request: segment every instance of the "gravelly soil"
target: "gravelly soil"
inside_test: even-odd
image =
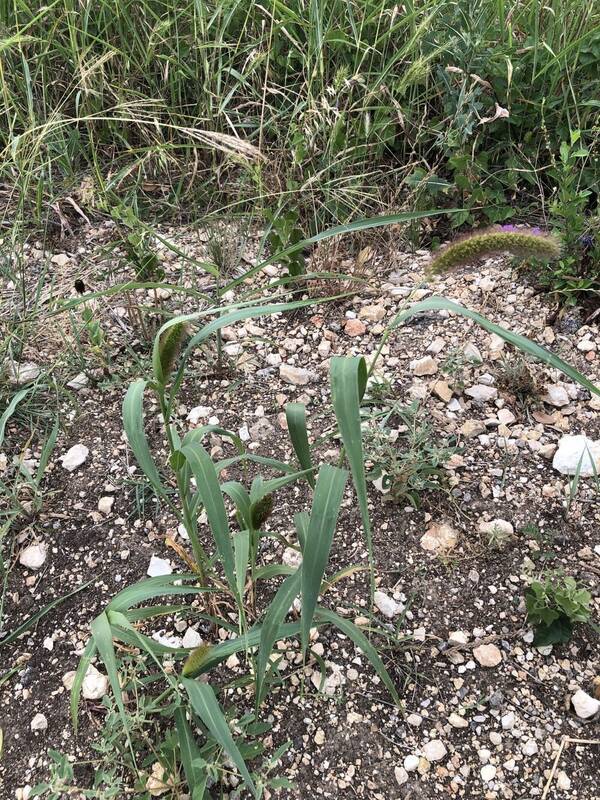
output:
[[[600,439],[599,402],[552,370],[532,362],[528,368],[537,388],[524,399],[517,396],[516,354],[468,320],[445,312],[429,312],[399,329],[384,346],[376,373],[388,382],[387,397],[406,405],[416,397],[437,436],[456,442],[457,451],[447,466],[447,490],[424,493],[419,508],[387,502],[374,486],[370,491],[378,590],[399,603],[398,615],[390,621],[375,607],[375,619],[391,633],[382,654],[404,702],[402,712],[393,705],[363,655],[340,633],[322,629],[312,647],[326,665],[325,694],[317,691],[321,676],[318,658],[302,670],[296,643],[286,643],[280,673],[288,677],[266,702],[265,715],[273,720],[266,751],[292,741],[274,772],[291,780],[295,788],[271,790],[270,797],[391,798],[598,798],[599,721],[578,719],[568,702],[578,687],[590,692],[598,670],[598,635],[579,625],[571,642],[544,653],[532,647],[523,604],[523,590],[544,564],[563,569],[591,589],[597,619],[600,564],[600,505],[593,479],[583,479],[568,505],[568,479],[551,465],[557,443],[564,434],[582,433]],[[163,539],[177,536],[175,521],[145,493],[145,505],[136,504],[135,471],[121,430],[120,407],[126,386],[143,368],[147,353],[116,296],[97,305],[110,344],[112,363],[104,370],[88,360],[89,386],[65,393],[60,402],[63,425],[44,485],[45,499],[41,513],[21,525],[7,587],[4,630],[8,632],[48,602],[84,584],[89,586],[63,603],[14,644],[1,648],[0,725],[4,734],[0,798],[27,797],[27,787],[48,777],[48,748],[67,754],[74,761],[79,788],[89,787],[96,757],[90,747],[107,711],[99,701],[84,701],[78,740],[73,736],[63,675],[75,668],[89,633],[89,622],[118,590],[145,575],[152,554],[170,559],[177,570],[185,567]],[[197,424],[210,420],[247,436],[254,452],[289,460],[293,456],[284,430],[283,407],[288,400],[305,401],[321,459],[336,463],[339,445],[330,438],[328,359],[337,353],[372,356],[396,310],[435,291],[547,346],[579,368],[592,381],[600,384],[600,332],[572,313],[547,326],[548,306],[503,259],[491,260],[430,285],[425,275],[427,253],[376,257],[371,265],[371,288],[341,304],[243,323],[225,332],[228,374],[215,376],[209,350],[198,354],[183,390],[178,414],[182,431],[190,427],[189,411],[204,405]],[[69,256],[57,270],[54,295],[70,296],[77,276],[95,290],[120,278],[115,256],[94,268],[111,228],[103,227],[55,250]],[[22,359],[50,368],[64,385],[82,369],[68,318],[43,320]],[[355,499],[348,488],[332,552],[330,571],[367,560]],[[337,584],[325,601],[343,615],[367,624],[369,591],[366,574],[362,571]],[[268,527],[292,537],[294,512],[308,508],[309,495],[300,485],[281,492]],[[442,553],[424,550],[421,537],[435,524],[450,525],[457,540]],[[37,572],[18,564],[18,552],[36,540],[48,545],[47,561]],[[71,474],[64,470],[58,458],[77,442],[89,447],[89,458]],[[498,548],[479,527],[492,519],[511,523],[515,533]],[[169,280],[203,287],[184,263],[163,254]],[[202,243],[187,230],[168,230],[164,235],[202,257]],[[294,387],[280,377],[281,363],[309,370],[309,383]],[[156,407],[148,406],[147,429],[160,458],[164,449]],[[497,646],[501,661],[494,666],[483,667],[472,651],[482,643]],[[250,711],[253,697],[233,688],[224,699]],[[9,424],[7,455],[23,441],[23,426]],[[473,385],[498,389],[481,403],[467,393]],[[565,389],[566,403],[553,406],[547,383]],[[264,553],[265,560],[281,560],[283,547],[273,540]],[[245,673],[241,662],[218,675],[220,683]],[[47,717],[47,730],[32,732],[30,724],[37,712]],[[418,359],[434,358],[431,374],[418,377]],[[230,453],[225,441],[211,437],[213,456]],[[32,276],[44,258],[35,248],[30,251]],[[182,635],[173,618],[163,620],[167,635]],[[108,515],[97,510],[103,496],[115,497]],[[551,774],[563,737],[583,740],[565,747]],[[181,309],[173,297],[161,301],[166,308]],[[471,361],[475,347],[482,361]]]

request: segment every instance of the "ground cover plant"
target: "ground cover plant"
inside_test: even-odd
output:
[[[171,800],[445,797],[562,800],[594,796],[600,693],[597,665],[600,502],[600,234],[598,204],[600,8],[594,0],[410,0],[248,2],[244,0],[53,0],[45,5],[8,0],[0,15],[0,797]]]

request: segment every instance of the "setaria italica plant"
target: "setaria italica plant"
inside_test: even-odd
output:
[[[558,238],[537,228],[517,228],[513,224],[474,232],[445,246],[433,260],[429,269],[434,274],[439,274],[457,266],[470,263],[483,257],[498,253],[508,252],[516,256],[530,257],[545,261],[551,261],[561,257],[561,243]]]

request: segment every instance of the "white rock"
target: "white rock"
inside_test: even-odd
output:
[[[482,521],[479,525],[479,532],[486,534],[492,534],[496,533],[502,536],[511,537],[514,535],[514,527],[510,522],[500,519],[495,519],[488,522]]]
[[[9,361],[7,369],[8,377],[11,384],[17,386],[31,382],[37,379],[41,372],[41,368],[33,362],[24,362],[20,363]]]
[[[46,717],[43,714],[39,713],[32,718],[30,725],[31,731],[45,731],[48,726],[48,722]]]
[[[515,716],[512,711],[508,712],[501,717],[501,723],[503,730],[510,730],[514,727],[515,721]]]
[[[81,692],[86,700],[100,700],[108,691],[108,678],[96,669],[94,665],[90,664],[85,674],[81,688]],[[68,672],[63,675],[63,685],[67,691],[71,691],[75,678],[75,671]]]
[[[571,786],[571,781],[569,777],[563,770],[558,770],[556,779],[557,787],[558,788],[563,791],[568,791]]]
[[[489,348],[490,352],[494,353],[499,352],[503,350],[505,346],[505,340],[497,334],[493,333],[490,335]]]
[[[294,385],[306,385],[315,377],[314,373],[306,369],[287,364],[282,364],[279,369],[280,377],[285,382]]]
[[[591,696],[584,691],[580,689],[572,696],[571,701],[578,717],[582,719],[588,719],[597,714],[600,710],[600,701]]]
[[[182,646],[185,648],[196,648],[200,646],[203,642],[202,638],[198,632],[193,627],[188,627],[183,637],[182,642]]]
[[[249,430],[253,441],[262,441],[269,438],[274,433],[275,429],[266,417],[261,417],[258,421],[251,426]]]
[[[463,631],[454,631],[449,634],[448,641],[449,645],[467,645],[469,638],[469,634]]]
[[[98,502],[98,511],[107,516],[111,513],[112,507],[114,503],[114,497],[109,495],[100,498]]]
[[[419,761],[419,757],[415,755],[408,755],[404,760],[403,764],[404,768],[407,772],[412,772],[418,769]]]
[[[447,754],[447,750],[442,741],[437,738],[426,743],[423,747],[423,754],[428,761],[433,762],[442,760]]]
[[[594,441],[583,435],[565,435],[560,439],[558,449],[553,457],[552,467],[564,475],[575,475],[579,471],[580,477],[590,477],[596,474],[600,476],[600,441]]]
[[[211,414],[213,409],[211,407],[203,406],[198,406],[191,409],[187,416],[187,420],[192,424],[197,424],[202,419],[208,418]]]
[[[374,601],[375,605],[382,614],[389,619],[393,618],[405,610],[405,606],[396,602],[395,600],[379,590],[374,593]]]
[[[19,563],[26,568],[36,570],[40,568],[45,562],[47,555],[47,544],[43,543],[33,544],[28,546],[22,551],[19,557]]]
[[[487,783],[493,780],[496,774],[496,767],[490,764],[486,764],[486,765],[482,767],[480,772],[483,782]]]
[[[422,723],[423,719],[421,715],[413,713],[408,716],[406,720],[408,724],[414,727],[419,727]]]
[[[70,263],[70,256],[65,253],[59,253],[51,256],[51,262],[59,267],[63,267]]]
[[[448,718],[448,721],[451,726],[455,728],[464,728],[468,727],[468,722],[466,719],[455,712],[452,712]]]
[[[411,361],[410,366],[411,371],[417,376],[434,375],[438,370],[438,361],[430,356],[425,356],[425,357]]]
[[[78,467],[85,462],[89,454],[89,450],[84,444],[76,444],[69,449],[65,454],[60,457],[63,468],[70,472],[74,471]]]
[[[420,538],[420,545],[424,550],[435,553],[445,553],[450,551],[456,546],[458,539],[458,535],[451,525],[444,523],[433,523],[424,535]]]
[[[564,387],[557,384],[546,384],[545,387],[546,391],[542,398],[546,403],[555,407],[563,407],[569,404],[569,397]]]
[[[481,363],[483,360],[481,354],[479,350],[475,345],[471,343],[467,343],[463,348],[463,352],[466,358],[470,361],[476,363]]]
[[[385,307],[381,305],[367,305],[360,309],[359,314],[359,318],[374,322],[380,322],[385,316]]]
[[[169,561],[153,555],[151,558],[147,571],[147,576],[154,577],[172,574],[173,570]]]
[[[408,781],[409,777],[407,771],[402,767],[397,766],[394,768],[394,772],[396,780],[399,785],[402,785]]]
[[[497,646],[493,644],[483,644],[473,649],[473,655],[480,665],[484,667],[494,667],[498,665],[502,662],[502,656],[501,652]]]
[[[87,386],[89,382],[88,376],[83,371],[75,376],[72,380],[67,383],[67,387],[75,391],[77,391]]]
[[[496,388],[481,384],[477,384],[465,390],[464,394],[470,397],[478,403],[484,403],[497,398],[498,392]]]
[[[298,550],[291,547],[286,547],[282,555],[282,560],[283,564],[296,569],[302,564],[302,553]]]
[[[535,755],[538,751],[538,745],[535,739],[531,738],[524,742],[521,748],[522,753],[527,756],[531,756]]]

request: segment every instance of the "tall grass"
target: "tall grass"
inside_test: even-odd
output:
[[[407,194],[436,190],[472,203],[509,206],[518,189],[544,194],[549,152],[575,127],[593,139],[599,108],[600,7],[594,0],[414,0],[400,5],[390,0],[268,0],[264,3],[235,0],[54,0],[45,5],[5,0],[0,10],[0,177],[6,208],[40,220],[54,204],[54,213],[110,203],[118,195],[169,213],[217,207],[244,210],[251,205],[284,205],[291,197],[316,229],[361,214],[368,215],[403,205]],[[511,115],[486,124],[480,120],[493,115],[496,102]],[[599,175],[591,161],[582,180],[590,186]]]

